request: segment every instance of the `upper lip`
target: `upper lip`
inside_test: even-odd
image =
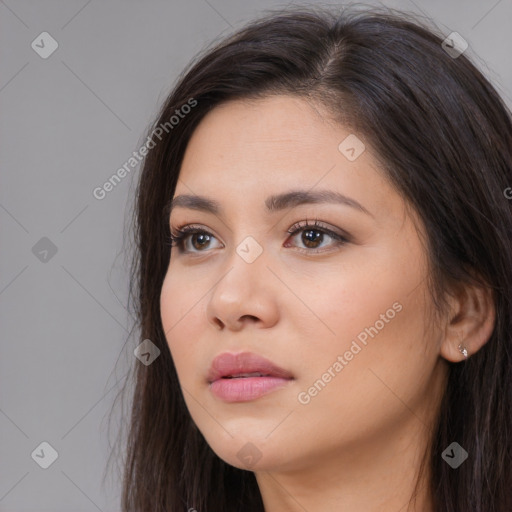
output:
[[[219,355],[212,361],[208,375],[208,380],[210,383],[223,377],[227,377],[243,373],[253,373],[257,372],[265,375],[289,379],[293,378],[292,374],[286,370],[278,366],[267,359],[254,353],[244,352],[235,354],[226,352]]]

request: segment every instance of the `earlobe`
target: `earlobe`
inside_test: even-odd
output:
[[[494,295],[491,288],[467,284],[460,289],[459,293],[450,297],[450,313],[444,329],[445,333],[440,352],[441,356],[452,362],[461,362],[472,356],[480,350],[491,337],[495,324],[495,308]]]

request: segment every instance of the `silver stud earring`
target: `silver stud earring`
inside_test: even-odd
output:
[[[462,343],[458,345],[458,348],[460,352],[461,352],[465,359],[467,359],[468,355],[468,352],[466,347],[465,347]]]

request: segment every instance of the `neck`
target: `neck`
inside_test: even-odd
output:
[[[425,468],[425,473],[418,482],[419,469],[426,443],[420,441],[425,438],[419,434],[426,429],[423,425],[415,437],[404,437],[400,435],[385,439],[376,439],[362,450],[360,446],[350,452],[347,450],[331,453],[312,463],[297,466],[294,470],[256,472],[256,478],[259,486],[266,512],[311,512],[323,510],[333,510],[347,512],[399,512],[433,512],[428,483],[430,478],[428,464]],[[417,481],[419,485],[414,500],[412,499]]]

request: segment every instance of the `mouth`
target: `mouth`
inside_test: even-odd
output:
[[[253,372],[251,373],[243,373],[232,375],[224,376],[220,378],[227,379],[239,378],[258,377],[263,377],[272,376],[268,374],[264,374],[257,372]]]
[[[237,354],[225,353],[218,356],[213,360],[208,376],[209,388],[214,395],[226,402],[241,402],[254,400],[260,397],[285,386],[294,379],[293,375],[288,371],[278,366],[267,359],[252,353],[246,352]]]

